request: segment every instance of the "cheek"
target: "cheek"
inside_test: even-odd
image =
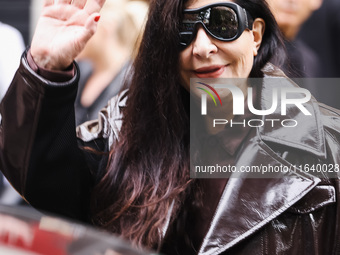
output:
[[[247,60],[247,64],[248,66],[252,66],[254,61],[254,50],[250,47],[249,46],[246,58]]]
[[[191,55],[190,46],[188,47],[182,51],[180,52],[179,59],[179,66],[181,71],[187,69],[188,69],[188,68],[190,61]]]
[[[250,41],[245,42],[247,43],[240,43],[233,45],[233,47],[229,49],[229,51],[224,53],[229,54],[229,55],[233,60],[233,65],[231,66],[232,70],[237,77],[241,77],[243,78],[248,77],[251,71],[253,65],[254,59],[254,54],[252,45]]]
[[[253,66],[254,60],[254,56],[253,51],[249,46],[249,49],[246,55],[245,56],[244,61],[244,65],[243,69],[244,69],[243,75],[244,77],[248,77],[250,73]]]
[[[230,53],[233,57],[233,58],[238,65],[242,65],[244,67],[248,66],[253,64],[254,53],[252,48],[248,43],[247,45],[243,45],[239,47],[235,47],[235,49],[231,51],[230,51],[229,55]],[[245,47],[242,47],[243,46]]]
[[[252,36],[250,36],[250,40],[245,44],[243,45],[242,50],[243,48],[244,60],[244,66],[246,70],[247,73],[249,74],[252,68],[254,61],[254,57],[255,51],[254,53],[254,48],[256,48],[255,44],[254,46],[254,41]]]

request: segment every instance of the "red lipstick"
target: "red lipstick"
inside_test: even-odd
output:
[[[224,72],[225,68],[225,66],[220,66],[214,65],[216,66],[210,66],[201,68],[194,70],[195,75],[199,78],[218,78]]]

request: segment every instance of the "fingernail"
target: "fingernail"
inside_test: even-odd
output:
[[[99,14],[98,17],[97,15],[94,19],[95,22],[98,22],[100,18]]]

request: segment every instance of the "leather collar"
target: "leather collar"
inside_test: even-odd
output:
[[[294,128],[289,128],[276,125],[274,128],[268,125],[260,128],[259,131],[262,140],[272,142],[311,153],[321,158],[326,159],[326,154],[325,139],[318,104],[314,97],[309,102],[304,104],[307,109],[312,115],[308,116],[304,115],[296,106],[288,105],[287,115],[282,117],[280,107],[270,116],[264,116],[264,119],[293,119],[297,121],[298,126]],[[265,75],[266,74],[263,85],[260,103],[261,109],[269,109],[271,102],[265,99],[271,98],[272,89],[274,86],[279,87],[299,87],[288,78],[278,69],[271,65],[267,65],[265,69],[266,70]],[[280,106],[281,102],[279,100],[278,105]],[[273,82],[274,78],[278,82]]]
[[[311,191],[321,180],[316,177],[298,170],[297,172],[277,173],[271,178],[264,178],[250,179],[244,174],[235,178],[230,178],[220,200],[208,231],[199,250],[199,255],[218,254],[229,249],[252,234],[277,217]],[[322,129],[318,107],[316,102],[313,98],[309,103],[303,104],[313,116],[306,116],[299,110],[294,109],[290,105],[286,116],[281,116],[280,108],[270,116],[264,116],[263,120],[270,119],[295,119],[299,125],[287,132],[287,127],[278,126],[272,127],[264,126],[256,129],[257,134],[251,141],[247,141],[244,148],[250,152],[244,151],[235,165],[252,165],[262,162],[272,166],[290,166],[290,163],[279,156],[268,146],[268,142],[285,146],[311,153],[320,158],[326,158],[325,138]],[[295,87],[296,85],[284,76],[282,72],[269,64],[265,69],[266,78],[277,79],[276,86],[280,87],[284,86]],[[266,100],[271,97],[273,82],[268,83],[265,78],[261,92],[261,109],[268,109],[271,105],[271,101]]]

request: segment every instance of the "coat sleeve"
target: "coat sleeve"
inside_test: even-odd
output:
[[[51,82],[36,74],[29,66],[25,54],[22,58],[20,66],[15,75],[11,85],[0,106],[1,119],[0,132],[0,166],[1,170],[12,185],[23,197],[27,201],[34,207],[41,210],[51,212],[74,219],[85,221],[89,220],[89,199],[93,181],[84,152],[78,145],[76,134],[74,104],[79,76],[78,68],[74,77],[69,82],[55,83]]]

